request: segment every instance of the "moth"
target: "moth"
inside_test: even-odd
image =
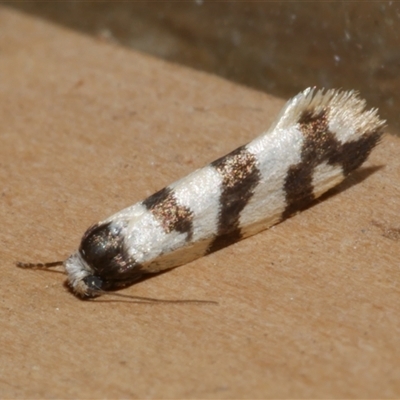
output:
[[[308,88],[287,102],[270,128],[252,141],[164,188],[147,198],[90,227],[83,236],[78,250],[63,262],[40,264],[17,263],[19,267],[50,267],[63,264],[69,286],[78,297],[90,298],[130,285],[146,274],[152,274],[181,265],[266,229],[303,209],[328,190],[337,185],[354,170],[361,166],[382,137],[384,121],[380,120],[376,109],[366,110],[366,103],[354,91],[318,90]]]

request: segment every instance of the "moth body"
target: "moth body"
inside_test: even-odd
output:
[[[287,102],[271,128],[248,144],[237,149],[161,190],[144,200],[123,210],[91,227],[83,236],[79,249],[64,262],[69,284],[77,295],[84,297],[95,297],[105,290],[116,289],[131,284],[145,274],[154,273],[183,264],[272,226],[307,206],[326,191],[340,183],[345,177],[364,162],[381,137],[383,125],[375,110],[365,111],[365,103],[353,92],[343,92],[332,90],[326,92],[307,89]]]

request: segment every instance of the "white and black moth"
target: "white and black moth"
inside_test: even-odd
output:
[[[307,206],[328,190],[341,182],[351,172],[361,166],[382,136],[384,121],[380,120],[375,109],[365,111],[365,101],[359,98],[356,93],[333,90],[319,91],[309,88],[287,102],[280,114],[269,130],[246,145],[239,148],[157,192],[146,199],[111,216],[88,229],[82,238],[79,250],[62,263],[68,276],[68,282],[75,294],[83,298],[92,297],[132,284],[145,274],[151,274],[184,264],[241,239],[255,234],[281,221]],[[32,267],[35,265],[18,263],[19,267]],[[50,263],[43,266],[53,266],[58,263]]]

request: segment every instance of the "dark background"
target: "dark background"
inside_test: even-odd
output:
[[[388,120],[389,132],[400,133],[400,123],[397,117],[400,97],[400,43],[399,39],[400,23],[400,2],[259,2],[248,1],[236,2],[197,1],[99,2],[2,2],[15,8],[115,43],[133,48],[165,59],[219,75],[233,81],[285,98],[289,97],[309,86],[332,88],[357,89],[371,106],[379,107],[381,116]]]

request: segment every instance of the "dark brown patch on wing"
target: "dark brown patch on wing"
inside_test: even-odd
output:
[[[215,161],[211,165],[222,175],[222,192],[220,198],[221,207],[219,216],[217,236],[210,246],[208,252],[213,252],[234,242],[240,240],[242,236],[239,224],[240,213],[248,203],[254,192],[255,188],[261,179],[261,175],[256,164],[257,162],[256,157],[247,151],[244,146],[235,150],[229,154]]]
[[[304,141],[301,153],[301,162],[289,168],[284,185],[287,206],[281,218],[285,218],[308,205],[314,200],[312,180],[314,168],[324,159],[325,153],[331,151],[332,155],[336,150],[336,145],[334,137],[328,130],[327,111],[325,109],[314,115],[312,111],[304,112],[299,121],[299,127],[304,136]]]
[[[332,165],[333,164],[337,163],[342,165],[344,175],[346,176],[358,168],[366,161],[374,147],[378,144],[382,136],[382,130],[374,130],[374,131],[365,133],[359,140],[351,142],[344,143],[341,147],[341,152],[336,157],[332,157],[329,161]]]
[[[315,198],[313,193],[314,189],[312,184],[314,169],[323,162],[333,165],[341,166],[344,177],[356,169],[367,159],[372,150],[378,142],[382,134],[381,129],[370,132],[365,132],[357,141],[347,142],[342,144],[329,129],[328,124],[328,109],[325,108],[317,113],[312,110],[308,110],[303,113],[298,122],[299,128],[304,136],[304,140],[301,152],[301,162],[290,167],[287,174],[284,185],[287,206],[282,216],[282,220],[310,205]]]
[[[79,250],[82,257],[93,271],[93,275],[86,278],[95,281],[98,289],[106,290],[120,286],[120,282],[132,282],[140,278],[142,274],[141,267],[127,252],[124,245],[124,238],[117,226],[110,223],[97,224],[88,229],[82,239]]]
[[[161,224],[165,232],[168,233],[175,230],[182,233],[187,233],[187,240],[190,241],[193,234],[193,215],[191,210],[185,206],[179,205],[171,189],[167,187],[162,189],[143,201],[143,203],[146,207]]]
[[[170,195],[172,191],[170,188],[166,187],[162,189],[153,194],[144,200],[142,203],[148,210],[152,210],[157,204],[163,202]]]

